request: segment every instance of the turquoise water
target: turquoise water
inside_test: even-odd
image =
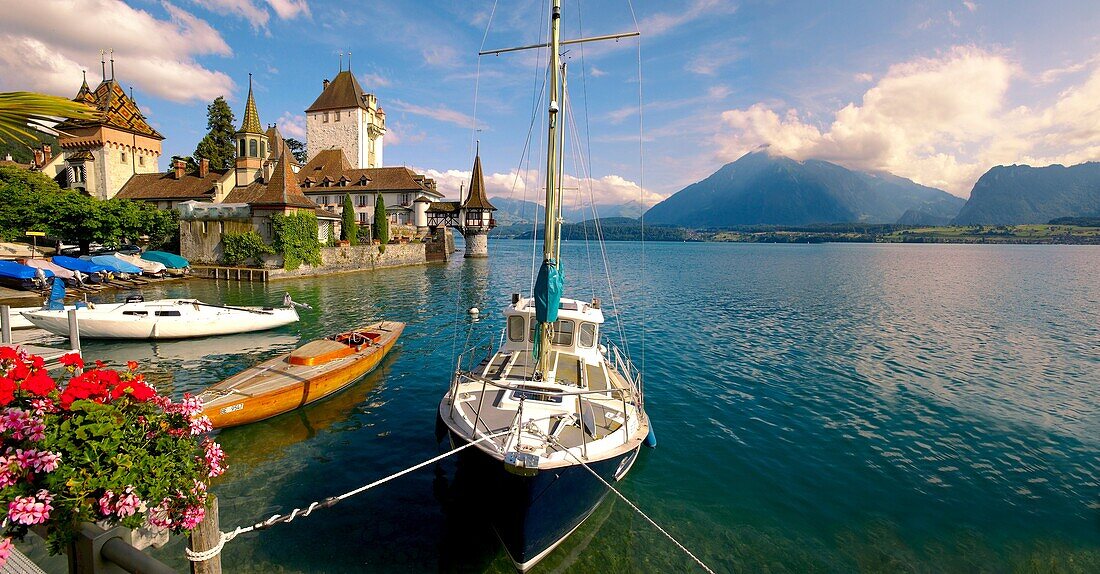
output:
[[[1088,246],[647,244],[643,270],[638,244],[608,244],[618,300],[632,304],[620,317],[636,363],[645,365],[648,410],[661,446],[644,452],[621,490],[719,572],[1100,571],[1100,250]],[[499,308],[531,282],[530,244],[515,241],[492,242],[492,258],[260,285],[192,281],[163,287],[146,297],[186,295],[238,304],[280,301],[283,291],[316,307],[295,327],[263,335],[165,344],[87,344],[88,357],[144,358],[162,390],[194,391],[308,339],[381,317],[409,322],[398,348],[380,369],[339,395],[290,415],[220,434],[231,469],[213,488],[220,498],[223,531],[347,491],[444,451],[434,437],[434,417],[458,348],[497,334]],[[226,572],[510,572],[510,564],[474,504],[451,487],[455,466],[447,461],[290,524],[236,538],[224,550]],[[691,562],[621,502],[610,500],[539,568],[545,572],[691,571]],[[598,284],[596,291],[566,289],[579,298],[599,296],[613,315],[604,277],[588,263],[600,255],[577,243],[565,245],[567,285]],[[182,569],[182,539],[156,553]],[[472,325],[463,311],[480,306],[484,319]],[[647,325],[643,353],[640,325]]]

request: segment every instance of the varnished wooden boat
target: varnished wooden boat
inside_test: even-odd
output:
[[[290,411],[321,399],[347,386],[376,367],[392,348],[405,327],[404,322],[382,321],[357,329],[310,342],[287,354],[268,360],[208,388],[199,395],[204,405],[204,414],[210,418],[214,428],[224,428],[256,422]]]

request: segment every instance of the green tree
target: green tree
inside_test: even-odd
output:
[[[0,240],[9,241],[22,241],[26,231],[47,231],[47,218],[51,216],[47,210],[49,198],[62,192],[55,182],[40,172],[32,172],[15,166],[0,166]]]
[[[341,226],[341,240],[345,240],[349,241],[350,245],[357,245],[357,231],[356,216],[352,200],[350,194],[345,194],[342,209],[341,217],[342,221]]]
[[[379,252],[383,254],[389,241],[389,224],[383,194],[379,193],[377,197],[374,216],[374,238],[379,241]]]
[[[307,153],[306,144],[294,138],[285,138],[285,142],[297,161],[303,164],[307,163]]]
[[[197,158],[205,158],[209,161],[210,169],[227,170],[233,167],[236,153],[234,136],[235,132],[235,119],[232,111],[223,97],[219,96],[207,107],[208,119],[208,133],[198,144],[193,155]]]

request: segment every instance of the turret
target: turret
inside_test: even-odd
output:
[[[264,163],[268,156],[268,138],[260,122],[254,98],[252,84],[252,74],[249,73],[249,89],[243,121],[241,127],[235,135],[237,156],[235,162],[235,184],[239,187],[246,186],[263,177]]]

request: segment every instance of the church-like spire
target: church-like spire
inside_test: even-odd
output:
[[[253,94],[252,81],[252,75],[250,72],[249,77],[249,89],[245,111],[243,122],[241,126],[240,132],[248,133],[263,134],[262,125],[258,117],[258,113]]]
[[[474,209],[497,210],[489,201],[485,193],[485,187],[478,146],[478,151],[475,156],[475,158],[468,195],[462,205],[463,208]]]

